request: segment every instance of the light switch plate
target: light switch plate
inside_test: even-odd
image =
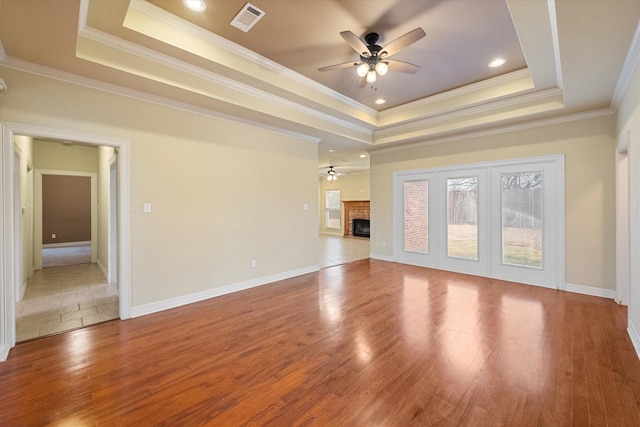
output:
[[[144,203],[143,209],[144,213],[151,213],[151,204],[149,203]]]

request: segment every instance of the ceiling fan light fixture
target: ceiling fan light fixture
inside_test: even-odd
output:
[[[369,67],[368,64],[364,63],[360,65],[359,65],[356,70],[359,77],[364,77],[367,73],[369,71]]]
[[[369,70],[366,76],[366,82],[369,83],[375,83],[377,79],[377,74],[374,69],[370,71]]]
[[[375,70],[380,76],[384,76],[388,71],[388,63],[384,62],[378,62],[375,66]]]
[[[333,166],[330,166],[329,169],[327,179],[329,181],[333,181],[337,180],[337,173],[333,170]]]

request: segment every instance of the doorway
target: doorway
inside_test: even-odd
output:
[[[394,173],[394,255],[399,262],[559,289],[564,287],[564,158],[560,156],[533,158],[414,171],[398,172]]]
[[[20,221],[16,214],[15,208],[16,204],[14,186],[14,173],[17,166],[14,160],[15,153],[14,140],[19,134],[29,138],[80,143],[90,146],[108,147],[118,151],[118,160],[115,167],[117,179],[117,251],[117,278],[119,299],[117,304],[120,319],[128,319],[131,313],[130,264],[130,206],[129,202],[130,192],[130,143],[126,140],[102,136],[14,123],[2,123],[1,174],[6,185],[0,187],[2,207],[0,211],[0,235],[3,246],[0,254],[6,267],[0,278],[0,300],[2,307],[0,318],[0,360],[6,360],[9,350],[16,344],[16,308],[15,303],[17,296],[16,281],[19,276],[16,265],[17,259],[21,259],[21,254],[16,251],[15,241],[21,239],[22,235],[16,229],[16,222]],[[108,183],[110,180],[111,168],[107,167]],[[110,240],[103,236],[105,242]],[[33,257],[38,253],[32,251]]]
[[[104,243],[100,245],[98,223],[117,223],[116,218],[99,218],[98,213],[98,192],[111,192],[110,181],[111,168],[103,161],[101,166],[98,160],[103,151],[112,152],[108,148],[58,141],[33,139],[31,150],[37,167],[35,183],[32,193],[35,201],[35,238],[32,243],[36,254],[35,271],[32,277],[28,279],[24,299],[16,304],[16,341],[20,342],[119,318],[118,307],[119,303],[117,281],[109,282],[108,272],[100,266],[109,264],[105,259],[101,265],[97,256],[97,246],[103,246],[104,255],[108,252]],[[100,195],[104,202],[103,214],[116,214],[105,205],[111,200],[111,195]],[[97,186],[99,176],[103,182],[102,187]],[[74,170],[58,170],[61,166]],[[103,238],[108,234],[102,230]]]

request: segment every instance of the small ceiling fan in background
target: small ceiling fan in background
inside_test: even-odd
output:
[[[344,31],[340,33],[343,38],[351,48],[359,54],[360,60],[356,62],[354,61],[324,67],[317,69],[320,71],[328,71],[356,67],[357,72],[361,79],[361,87],[365,82],[370,83],[374,83],[378,75],[382,76],[386,74],[388,70],[414,74],[421,68],[416,65],[401,61],[393,60],[388,58],[404,49],[426,36],[425,32],[420,28],[416,28],[393,41],[384,47],[377,44],[379,38],[379,34],[374,32],[368,34],[364,37],[366,44],[361,40],[351,31]]]

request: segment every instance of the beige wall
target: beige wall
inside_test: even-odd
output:
[[[634,333],[636,339],[640,338],[637,334],[640,330],[640,187],[640,66],[636,66],[632,79],[618,110],[617,117],[618,142],[621,146],[627,145],[628,152],[627,156],[628,166],[628,195],[629,217],[629,257],[628,261],[629,269],[628,273],[629,281],[629,327]],[[636,349],[640,354],[639,342],[634,341]]]
[[[38,140],[34,140],[34,165],[35,169],[40,169],[64,171],[85,172],[92,173],[98,171],[98,149],[94,146],[72,145],[66,145],[62,143]]]
[[[339,235],[343,235],[344,229],[344,224],[341,224],[341,230],[326,229],[325,224],[325,192],[329,190],[341,190],[340,196],[342,201],[370,200],[370,172],[362,172],[349,175],[340,175],[337,180],[329,182],[325,176],[319,177],[319,205],[320,209],[319,214],[319,231],[322,233]]]
[[[613,115],[517,131],[395,151],[371,154],[371,253],[386,257],[393,257],[392,213],[392,189],[393,171],[408,170],[556,154],[565,154],[566,204],[566,283],[615,290],[615,120]]]
[[[131,142],[131,270],[132,302],[134,307],[239,283],[317,266],[318,219],[317,144],[297,138],[255,127],[161,106],[5,68],[0,68],[3,77],[12,90],[4,94],[0,112],[3,120],[123,139]],[[143,203],[152,203],[152,213],[142,213]],[[251,268],[251,259],[257,260],[257,268]]]
[[[91,177],[87,176],[52,175],[42,175],[42,244],[48,244],[78,242],[86,242],[91,240]]]

